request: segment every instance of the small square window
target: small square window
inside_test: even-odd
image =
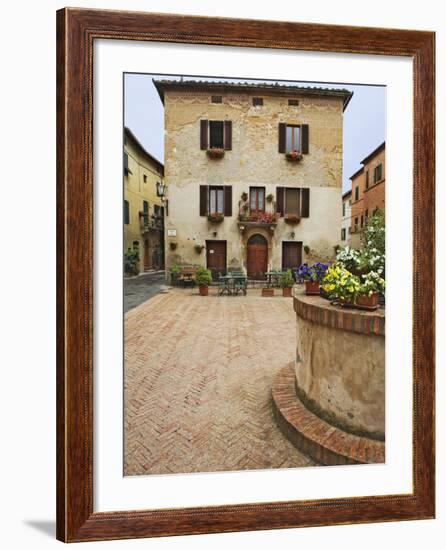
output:
[[[214,103],[221,104],[222,102],[222,96],[214,95],[212,95],[211,98],[211,102]]]
[[[288,101],[288,105],[291,106],[299,106],[299,100],[295,99],[289,99]]]
[[[263,98],[258,97],[254,97],[253,96],[252,101],[253,106],[263,106]]]

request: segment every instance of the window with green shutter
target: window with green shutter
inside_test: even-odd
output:
[[[147,201],[143,201],[143,211],[144,221],[144,225],[147,226],[149,222],[149,204]]]
[[[126,200],[124,200],[124,222],[127,226],[129,223],[130,214],[129,211],[129,202]]]

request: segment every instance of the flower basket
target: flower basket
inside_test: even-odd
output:
[[[295,225],[299,223],[300,222],[300,218],[298,215],[292,214],[286,214],[284,218],[285,223],[292,225]]]
[[[175,242],[171,242],[170,241],[169,246],[171,250],[175,250],[177,247],[177,243]]]
[[[301,161],[303,157],[302,154],[297,151],[290,151],[285,154],[286,159],[291,162],[299,162]]]
[[[207,217],[207,218],[209,222],[217,224],[223,222],[224,220],[224,215],[221,213],[215,212],[217,213],[209,213]]]
[[[207,154],[209,158],[214,159],[219,159],[223,158],[225,154],[225,150],[223,148],[219,148],[213,147],[208,149],[207,150]]]
[[[379,295],[376,291],[376,293],[372,293],[369,297],[369,295],[358,295],[356,300],[356,304],[358,308],[371,309],[373,310],[378,308],[378,301]]]
[[[204,245],[199,244],[195,244],[194,246],[195,250],[198,254],[201,254],[202,250],[205,248]]]
[[[319,295],[320,293],[320,284],[318,281],[314,281],[308,280],[310,281],[305,281],[306,296],[307,295]]]

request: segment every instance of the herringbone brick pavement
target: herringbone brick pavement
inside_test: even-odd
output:
[[[315,464],[299,451],[280,433],[273,416],[271,389],[274,374],[293,359],[295,351],[295,315],[290,298],[262,298],[258,290],[250,290],[247,297],[217,297],[213,288],[209,297],[199,297],[197,291],[173,289],[167,293],[160,294],[127,313],[125,317],[125,380],[124,475],[181,473],[300,467]]]

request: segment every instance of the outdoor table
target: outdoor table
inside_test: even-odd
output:
[[[226,292],[229,296],[232,292],[230,284],[232,277],[228,275],[223,275],[225,276],[219,276],[218,283],[219,281],[219,295],[223,295]]]
[[[237,295],[241,290],[246,296],[246,289],[247,277],[243,273],[237,274],[233,273],[229,273],[226,275],[219,277],[219,295],[223,295],[224,293]]]
[[[278,286],[279,282],[279,278],[283,275],[283,271],[279,270],[273,270],[266,273],[267,279],[267,287],[275,286],[273,284],[273,279],[277,280],[276,281],[276,286]]]

